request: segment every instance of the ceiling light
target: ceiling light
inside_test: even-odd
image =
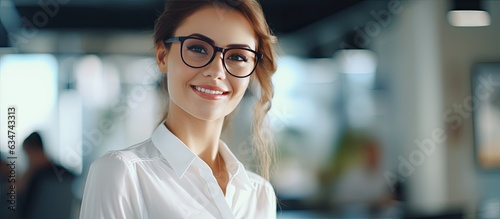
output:
[[[488,12],[484,10],[481,6],[481,0],[453,0],[453,7],[451,11],[449,11],[447,15],[448,21],[451,25],[459,27],[475,27],[490,26],[491,22],[490,16]]]
[[[451,25],[459,27],[474,27],[489,26],[491,22],[489,13],[485,11],[460,10],[454,10],[456,11],[452,11],[448,12],[448,20]]]

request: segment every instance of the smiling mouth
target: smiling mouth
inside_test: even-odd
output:
[[[192,86],[194,89],[200,92],[208,94],[217,95],[225,95],[229,93],[230,92],[226,92],[217,90],[211,90],[209,89],[196,86]]]

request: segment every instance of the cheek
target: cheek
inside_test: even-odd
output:
[[[248,87],[249,83],[249,78],[245,78],[243,79],[237,79],[232,83],[233,87],[237,94],[236,96],[243,96],[243,95]]]
[[[197,70],[185,65],[179,55],[174,55],[169,57],[168,62],[167,62],[169,67],[167,72],[168,84],[181,84],[185,82],[194,76],[197,72]]]
[[[192,72],[188,71],[193,69],[186,69],[180,64],[173,61],[169,67],[168,71],[166,75],[167,77],[167,86],[168,92],[171,98],[184,98],[179,96],[181,96],[185,93],[184,89],[187,82],[190,78],[189,77],[191,73]]]

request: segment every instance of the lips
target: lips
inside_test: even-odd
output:
[[[193,85],[192,88],[195,92],[196,93],[203,98],[213,100],[217,100],[223,98],[229,94],[229,91],[226,91],[226,90],[216,86],[206,85]]]
[[[195,89],[201,92],[203,92],[209,94],[216,94],[220,95],[224,93],[221,91],[216,90],[204,89],[206,88],[196,87],[195,85]]]

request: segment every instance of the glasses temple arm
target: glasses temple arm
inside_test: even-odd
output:
[[[174,38],[170,38],[164,41],[166,43],[170,43],[178,41],[180,41],[180,37],[172,37]]]

